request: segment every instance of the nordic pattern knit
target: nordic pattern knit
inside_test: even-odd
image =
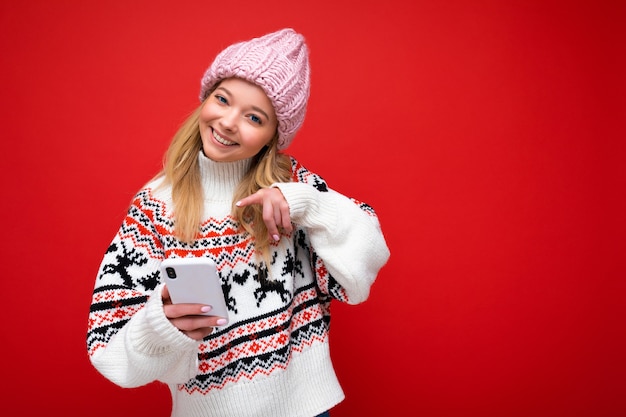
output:
[[[278,184],[289,205],[294,232],[272,245],[271,268],[259,268],[250,236],[240,229],[230,213],[234,189],[249,167],[250,160],[225,163],[213,162],[199,153],[205,207],[200,236],[192,245],[180,242],[173,234],[171,187],[158,187],[161,180],[152,181],[136,195],[120,228],[104,256],[96,279],[88,323],[87,346],[91,362],[106,378],[123,387],[137,387],[157,380],[168,384],[173,399],[172,417],[216,416],[311,417],[331,408],[345,398],[330,360],[328,337],[331,298],[355,305],[365,300],[379,270],[387,261],[389,253],[374,212],[369,206],[336,193],[317,175],[307,170],[292,158],[292,182]],[[164,315],[160,293],[163,286],[159,270],[160,262],[167,257],[208,257],[216,262],[229,311],[229,324],[218,328],[201,342],[189,338],[173,326]]]

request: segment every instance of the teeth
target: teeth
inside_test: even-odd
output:
[[[215,131],[213,131],[214,138],[220,143],[227,146],[235,145],[237,143],[235,142],[229,141],[223,138]]]

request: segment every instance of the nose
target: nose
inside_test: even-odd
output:
[[[237,113],[234,108],[229,108],[224,111],[220,118],[219,123],[221,128],[225,130],[232,131],[236,129]]]

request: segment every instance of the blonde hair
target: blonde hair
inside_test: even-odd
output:
[[[204,209],[203,203],[204,199],[198,156],[203,147],[199,129],[199,116],[204,102],[188,117],[174,136],[164,158],[164,167],[157,177],[164,177],[164,184],[171,185],[174,210],[174,232],[177,238],[183,242],[191,244],[198,238]],[[250,168],[238,185],[234,194],[232,205],[232,215],[242,229],[252,236],[256,253],[269,269],[270,262],[269,251],[269,234],[262,217],[262,207],[258,205],[236,208],[235,203],[245,197],[276,182],[288,182],[291,178],[291,162],[289,156],[277,152],[278,133],[276,133],[269,144],[253,157]]]

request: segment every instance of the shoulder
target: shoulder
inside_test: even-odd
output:
[[[167,186],[167,182],[165,181],[165,177],[163,174],[152,179],[147,183],[144,185],[143,189],[149,189],[154,190],[170,188],[168,187]]]
[[[165,181],[163,176],[159,176],[152,179],[148,182],[140,189],[138,190],[133,199],[133,205],[138,206],[142,206],[154,204],[155,202],[159,202],[161,204],[168,203],[171,199],[171,187]]]
[[[324,192],[328,191],[328,187],[325,180],[318,174],[311,171],[307,168],[293,156],[287,155],[291,159],[292,177],[292,182],[306,183],[312,185],[320,191]]]

